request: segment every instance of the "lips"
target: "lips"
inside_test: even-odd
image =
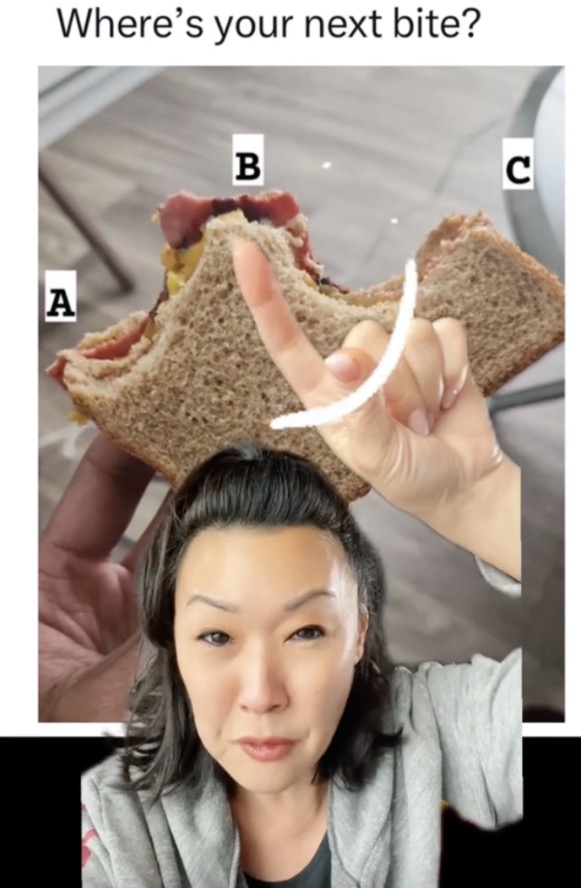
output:
[[[289,754],[295,745],[296,741],[289,740],[286,738],[255,738],[245,737],[237,741],[243,751],[252,759],[265,762],[278,760]]]

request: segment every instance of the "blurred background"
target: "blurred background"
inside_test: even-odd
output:
[[[183,189],[212,196],[231,195],[231,134],[265,133],[266,187],[293,191],[309,219],[314,252],[333,280],[360,288],[399,274],[426,235],[446,214],[485,211],[498,230],[563,278],[562,114],[563,72],[556,68],[404,68],[44,68],[39,71],[40,201],[39,278],[40,530],[44,527],[95,430],[89,427],[74,441],[68,419],[70,399],[44,372],[57,350],[75,345],[86,331],[100,331],[135,310],[151,308],[160,289],[162,236],[150,217],[167,194]],[[523,599],[512,599],[485,586],[472,558],[372,494],[352,506],[358,521],[383,554],[390,600],[386,615],[392,660],[412,666],[422,661],[461,662],[478,652],[500,659],[517,646],[524,646],[524,704],[553,709],[555,719],[564,717],[564,347],[560,346],[512,381],[490,405],[501,445],[523,468]],[[501,150],[503,137],[535,135],[537,183],[534,191],[501,191]],[[42,289],[45,269],[78,270],[78,323],[43,324]],[[117,551],[124,552],[147,525],[166,493],[164,481],[154,480]]]

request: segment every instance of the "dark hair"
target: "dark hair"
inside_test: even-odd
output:
[[[380,558],[349,512],[349,508],[321,471],[308,460],[286,451],[269,450],[253,444],[243,444],[220,451],[194,470],[174,495],[170,508],[158,529],[143,566],[139,589],[144,635],[153,646],[153,653],[132,690],[131,711],[123,755],[125,782],[136,789],[149,789],[157,799],[164,790],[186,784],[202,786],[213,772],[230,792],[235,783],[204,749],[196,732],[191,705],[178,669],[173,633],[176,577],[186,549],[196,534],[207,528],[312,526],[328,533],[340,543],[357,583],[359,602],[369,611],[369,623],[363,656],[354,672],[354,679],[346,705],[332,741],[318,763],[315,779],[329,780],[338,775],[351,790],[361,787],[372,775],[380,752],[397,744],[400,734],[385,734],[385,720],[389,710],[391,665],[387,655],[382,613],[385,597],[384,575]]]

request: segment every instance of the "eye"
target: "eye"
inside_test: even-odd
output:
[[[324,637],[326,634],[322,627],[313,625],[301,628],[297,632],[293,634],[292,638],[298,638],[298,640],[309,641]]]
[[[231,638],[227,634],[219,631],[210,631],[200,635],[197,640],[206,642],[208,644],[218,647],[225,646]]]

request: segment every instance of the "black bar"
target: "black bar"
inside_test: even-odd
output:
[[[493,832],[485,832],[463,821],[451,810],[443,815],[443,847],[440,887],[445,888],[483,885],[512,888],[517,885],[551,886],[577,883],[580,869],[578,861],[578,800],[581,789],[581,738],[524,738],[524,821]],[[22,882],[26,881],[25,872],[31,861],[39,861],[43,883],[70,886],[80,885],[81,835],[80,777],[84,771],[100,763],[122,745],[122,738],[0,738],[0,754],[3,765],[2,797],[6,816],[3,835],[3,870],[9,872],[8,858],[12,855]],[[562,878],[571,864],[570,878]]]

